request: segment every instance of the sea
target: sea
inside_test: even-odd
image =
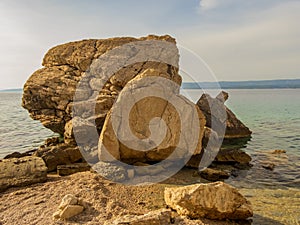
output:
[[[240,120],[246,124],[253,132],[251,140],[239,147],[251,155],[253,167],[249,170],[242,171],[240,176],[228,181],[236,186],[241,187],[248,187],[252,186],[273,188],[286,187],[300,188],[300,89],[236,89],[225,91],[229,93],[229,98],[226,104],[237,116]],[[22,92],[0,92],[0,159],[12,152],[23,152],[38,148],[46,139],[58,135],[43,127],[39,121],[32,120],[26,110],[22,108],[21,104]],[[194,102],[200,98],[202,91],[195,89],[191,90],[184,90],[184,94]],[[280,149],[286,150],[286,154],[278,156],[269,153],[270,150]],[[275,167],[273,171],[267,170],[262,167],[265,162],[274,163]]]

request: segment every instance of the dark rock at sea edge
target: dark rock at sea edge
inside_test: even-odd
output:
[[[38,149],[32,149],[34,150],[30,150],[23,153],[18,152],[14,152],[7,155],[2,159],[5,159],[20,158],[28,156],[32,156],[37,150]]]
[[[197,105],[204,114],[206,119],[206,126],[211,128],[218,133],[218,135],[222,137],[225,131],[225,139],[239,138],[250,137],[252,133],[248,127],[240,121],[232,111],[224,104],[228,97],[228,93],[222,91],[216,98],[212,98],[209,94],[203,94],[198,101]]]

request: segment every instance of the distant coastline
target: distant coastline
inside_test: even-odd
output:
[[[20,93],[21,92],[22,94],[23,90],[24,89],[19,88],[21,89],[6,89],[0,90],[1,93]]]
[[[268,80],[246,81],[231,81],[209,82],[185,82],[182,84],[182,88],[185,89],[220,89],[218,88],[225,89],[287,89],[300,88],[300,79],[286,79],[284,80]]]
[[[283,79],[281,80],[266,80],[244,81],[231,81],[209,82],[183,82],[182,84],[182,88],[185,89],[220,89],[218,88],[225,89],[296,89],[300,88],[300,79]],[[16,92],[18,93],[23,91],[23,89],[21,88],[17,88],[13,89],[6,89],[0,90],[0,92],[10,93]]]

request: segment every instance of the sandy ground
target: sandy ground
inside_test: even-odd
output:
[[[153,210],[166,207],[163,198],[163,191],[166,186],[173,186],[176,180],[176,185],[180,185],[199,181],[200,180],[189,171],[185,170],[163,183],[159,184],[138,186],[127,186],[111,182],[104,179],[99,175],[91,172],[78,173],[67,177],[59,177],[55,175],[50,175],[46,183],[32,185],[28,187],[20,188],[12,188],[0,194],[0,224],[33,224],[102,224],[106,221],[112,221],[120,216],[129,214],[134,215],[144,214]],[[254,224],[273,224],[277,225],[284,224],[299,224],[300,216],[299,210],[300,206],[300,193],[298,189],[293,190],[293,199],[284,197],[287,190],[275,193],[281,193],[281,195],[275,195],[274,189],[272,193],[267,190],[260,191],[251,189],[242,189],[241,191],[253,204],[255,212]],[[82,213],[67,221],[54,221],[51,216],[56,210],[62,198],[67,194],[72,194],[82,198],[89,203],[89,207]],[[204,220],[202,221],[193,221],[193,224],[235,224],[231,222],[217,222]],[[265,208],[269,203],[270,207]],[[273,203],[276,198],[276,204]]]

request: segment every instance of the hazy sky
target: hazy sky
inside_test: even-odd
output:
[[[218,80],[243,80],[300,78],[300,0],[294,0],[170,0],[151,1],[139,0],[69,0],[65,1],[59,0],[18,0],[1,0],[0,5],[0,25],[1,29],[0,40],[0,56],[1,78],[0,89],[22,87],[27,78],[37,69],[41,67],[42,57],[50,47],[70,41],[91,38],[103,38],[115,36],[144,36],[148,34],[169,34],[175,37],[180,45],[189,48],[201,57],[215,73]]]

